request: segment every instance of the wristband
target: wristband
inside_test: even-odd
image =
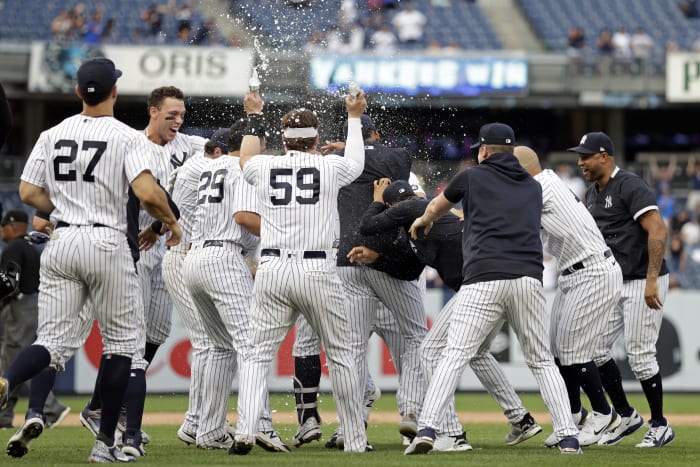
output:
[[[153,222],[150,227],[154,233],[158,234],[156,235],[161,235],[161,232],[163,224],[161,221],[157,220]]]

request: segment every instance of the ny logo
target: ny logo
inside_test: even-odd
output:
[[[605,199],[605,206],[603,206],[607,209],[612,207],[612,199],[610,195],[607,195]]]
[[[170,161],[173,168],[176,168],[182,166],[187,158],[188,154],[188,153],[183,151],[181,160],[180,158],[179,160],[176,153],[171,154],[171,156]]]

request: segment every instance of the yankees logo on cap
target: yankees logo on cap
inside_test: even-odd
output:
[[[614,145],[608,135],[602,132],[591,132],[586,134],[582,137],[578,146],[566,149],[567,151],[581,154],[590,155],[605,152],[610,155],[614,155]]]
[[[484,125],[480,128],[478,142],[472,145],[470,149],[476,149],[482,145],[514,145],[515,143],[514,131],[509,125],[497,122]]]

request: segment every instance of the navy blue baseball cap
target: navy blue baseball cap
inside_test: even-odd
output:
[[[514,130],[508,125],[503,123],[495,122],[484,125],[480,128],[478,140],[476,143],[471,146],[471,149],[477,149],[482,145],[514,145],[515,143]]]
[[[85,61],[81,65],[77,72],[77,79],[79,88],[83,94],[98,94],[107,92],[113,87],[117,80],[122,74],[121,70],[116,69],[115,64],[110,60],[104,57],[97,57]]]
[[[407,194],[410,195],[415,195],[414,191],[411,185],[408,181],[402,180],[396,180],[387,186],[383,194],[383,198],[385,203],[391,204],[396,202],[399,198]]]
[[[228,141],[230,132],[230,128],[221,128],[216,130],[209,139],[209,142],[215,147],[219,147],[223,152],[227,153],[229,152]]]
[[[591,132],[586,134],[582,137],[578,146],[566,149],[567,151],[581,154],[590,155],[605,152],[610,155],[614,155],[614,146],[612,141],[608,135],[603,132]]]
[[[365,139],[371,136],[371,132],[373,132],[377,130],[375,125],[371,117],[366,114],[362,114],[360,119],[361,119],[362,134]],[[345,138],[347,138],[348,124],[347,119],[344,123],[343,132]]]

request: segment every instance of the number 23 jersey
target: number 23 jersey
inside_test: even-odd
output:
[[[52,222],[61,221],[76,225],[102,224],[126,233],[126,209],[129,184],[142,172],[149,171],[154,155],[147,138],[140,132],[110,116],[94,117],[78,114],[67,118],[57,125],[41,133],[26,163],[21,178],[25,182],[41,187],[48,191],[55,208],[51,215]]]
[[[339,189],[353,181],[362,171],[362,167],[350,160],[336,155],[323,156],[304,152],[289,151],[283,156],[258,155],[251,158],[246,164],[243,171],[244,178],[255,187],[261,219],[261,247],[297,250],[330,250],[336,237],[337,199]]]

